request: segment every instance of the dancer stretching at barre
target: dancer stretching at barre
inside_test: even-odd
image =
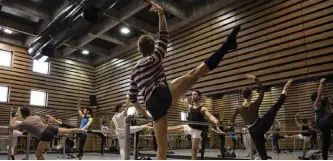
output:
[[[218,120],[209,112],[207,108],[202,106],[201,101],[202,96],[201,92],[197,90],[193,90],[192,95],[192,100],[193,104],[189,103],[187,99],[182,99],[182,101],[189,111],[188,115],[188,120],[191,121],[206,122],[205,117],[206,116],[211,121],[217,125],[219,125],[219,120]],[[170,127],[167,129],[171,131],[181,129],[183,130],[185,134],[187,134],[191,135],[192,147],[192,160],[196,160],[197,158],[197,154],[199,146],[200,140],[202,140],[201,135],[203,129],[208,125],[199,125],[191,124],[187,125],[182,125]],[[204,146],[206,145],[201,145]]]
[[[19,108],[18,110],[21,115],[23,119],[22,123],[20,123],[16,125],[13,123],[15,122],[17,118],[13,117],[10,122],[10,128],[15,130],[16,129],[22,129],[27,131],[36,137],[40,139],[37,149],[35,154],[38,160],[43,160],[45,159],[43,155],[44,152],[46,148],[50,141],[52,141],[54,136],[61,135],[76,133],[83,133],[87,131],[85,130],[76,128],[74,129],[68,129],[60,128],[46,124],[45,120],[44,120],[39,116],[31,116],[29,107],[24,107],[21,109]]]
[[[86,130],[90,132],[91,132],[90,127],[93,121],[93,118],[91,117],[92,109],[87,107],[85,108],[81,108],[81,101],[80,99],[78,100],[77,109],[78,113],[80,118],[81,118],[80,129]],[[83,157],[84,147],[87,137],[87,132],[83,133],[80,133],[76,135],[79,137],[79,153],[77,156],[80,161]],[[52,122],[59,124],[60,127],[69,128],[69,129],[76,128],[76,127],[65,123],[59,120],[57,120],[51,116],[50,115],[46,115],[50,120]]]
[[[22,132],[18,130],[13,130],[12,145],[11,149],[9,149],[11,152],[11,156],[12,160],[15,160],[15,149],[17,145],[17,141],[19,136],[23,136],[23,132]],[[16,117],[17,118],[14,123],[14,125],[18,125],[18,124],[22,123],[23,120],[21,116],[19,116],[17,112],[13,112],[12,114],[12,118]]]
[[[319,84],[318,92],[313,93],[311,97],[312,101],[313,101],[313,105],[315,112],[315,118],[316,124],[320,131],[321,131],[322,137],[322,154],[323,160],[328,160],[328,152],[331,142],[331,131],[333,128],[333,115],[330,108],[327,108],[328,104],[329,106],[329,102],[323,95],[323,86],[326,79],[322,78],[320,81],[320,86]]]
[[[241,106],[237,107],[234,114],[231,119],[231,122],[234,124],[235,119],[239,113],[243,119],[243,120],[249,129],[249,132],[254,142],[259,155],[263,160],[268,160],[267,156],[265,144],[265,139],[264,135],[270,128],[274,121],[276,115],[279,110],[283,104],[287,95],[287,93],[293,81],[291,78],[284,87],[283,91],[278,100],[261,119],[258,114],[260,106],[264,96],[264,92],[261,84],[259,80],[253,75],[246,75],[247,78],[255,80],[258,83],[260,92],[259,96],[255,102],[251,103],[252,95],[252,88],[247,88],[243,89],[243,93],[244,101]]]
[[[308,144],[310,141],[311,131],[309,130],[315,130],[311,125],[311,123],[309,119],[305,118],[302,119],[302,122],[299,121],[299,117],[300,113],[297,113],[295,116],[295,120],[296,124],[300,129],[302,131],[307,131],[309,132],[304,132],[298,135],[297,135],[300,140],[303,140],[303,155],[298,157],[300,158],[298,159],[305,160],[309,159],[310,158],[306,158],[307,148]]]
[[[122,109],[122,105],[120,104],[119,104],[115,106],[115,110],[116,114],[112,117],[112,121],[114,125],[114,129],[115,129],[119,144],[120,150],[120,155],[122,160],[125,160],[125,119],[127,115],[127,109],[128,111],[130,100],[129,102],[129,98],[127,95],[127,101],[125,106],[126,107]],[[145,131],[150,130],[152,130],[152,127],[148,126],[148,124],[140,126],[130,126],[130,134],[133,134],[143,130]]]
[[[158,149],[157,154],[157,159],[166,159],[168,142],[167,139],[167,113],[172,104],[176,102],[202,77],[211,71],[218,67],[218,65],[228,51],[237,49],[236,37],[241,28],[239,26],[235,27],[222,46],[197,67],[185,75],[174,80],[168,85],[162,64],[167,49],[168,37],[168,29],[164,12],[162,8],[154,3],[153,2],[150,11],[159,13],[159,38],[155,48],[155,42],[153,38],[149,36],[141,36],[138,41],[138,50],[142,53],[143,57],[138,61],[131,74],[131,80],[129,92],[131,102],[143,115],[147,117],[147,113],[140,105],[137,100],[138,93],[140,92],[144,99],[148,111],[152,116],[155,134],[156,136]]]

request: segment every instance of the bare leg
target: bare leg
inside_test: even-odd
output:
[[[170,126],[167,128],[168,132],[184,132],[184,126],[182,125],[178,125],[176,126]]]
[[[159,160],[166,160],[167,156],[167,147],[168,143],[167,136],[167,115],[164,116],[158,120],[154,121],[154,132],[156,137],[157,143],[157,155],[156,159]]]
[[[169,85],[173,103],[179,100],[199,79],[217,67],[220,62],[228,51],[235,49],[237,49],[237,45],[236,38],[241,28],[240,26],[236,26],[232,31],[223,45],[209,57],[202,63],[197,67],[185,75],[171,82],[170,87]]]
[[[67,134],[82,133],[86,132],[88,131],[78,128],[69,129],[63,128],[58,128],[58,134],[61,135]]]
[[[44,152],[46,148],[49,143],[50,142],[39,141],[39,143],[35,153],[37,160],[45,160],[44,156],[43,155]]]
[[[186,92],[190,90],[195,83],[202,77],[211,71],[205,63],[201,63],[200,65],[185,75],[172,81],[169,87],[170,87],[170,90],[172,98],[173,103],[174,103],[180,99]]]
[[[191,160],[196,160],[197,159],[197,155],[199,147],[200,139],[196,138],[192,139],[192,156]]]

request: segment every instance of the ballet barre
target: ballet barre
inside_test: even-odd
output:
[[[139,117],[137,117],[133,115],[128,115],[125,119],[125,135],[124,133],[125,141],[125,150],[124,148],[125,154],[125,160],[130,160],[130,145],[129,147],[130,141],[129,142],[130,135],[130,125],[132,120],[141,121],[151,121],[150,119]],[[185,125],[193,124],[198,125],[205,125],[207,126],[212,125],[212,124],[208,122],[190,121],[169,120],[168,120],[169,123],[175,123]],[[133,153],[135,156],[136,152],[136,141],[134,141],[134,151]],[[238,126],[230,125],[226,125],[224,126],[241,127],[246,127],[244,126]],[[253,158],[253,154],[251,152],[251,159]],[[134,139],[136,139],[136,135],[134,135]],[[224,125],[219,125],[222,126]]]

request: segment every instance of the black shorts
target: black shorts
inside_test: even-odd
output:
[[[49,142],[53,140],[54,136],[57,136],[58,132],[58,127],[53,126],[49,125],[42,133],[42,136],[40,140],[45,142]]]
[[[153,120],[155,121],[166,115],[172,103],[172,99],[170,91],[168,86],[167,85],[165,86],[160,86],[155,88],[152,94],[148,100],[146,102],[146,107],[148,111],[151,115]]]

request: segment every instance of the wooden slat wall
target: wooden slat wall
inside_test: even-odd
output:
[[[283,87],[282,82],[286,82],[288,78],[292,77],[299,80],[306,80],[302,83],[296,83],[295,90],[291,92],[291,98],[287,99],[285,106],[280,111],[277,117],[281,122],[290,122],[289,126],[283,125],[286,129],[293,129],[293,118],[296,112],[301,112],[306,116],[313,116],[309,95],[316,90],[318,83],[313,81],[307,82],[308,78],[315,78],[333,74],[333,43],[332,39],[333,33],[333,1],[319,0],[304,1],[300,0],[243,0],[231,5],[207,16],[171,34],[168,50],[164,63],[168,82],[187,73],[214,52],[224,42],[226,37],[235,25],[241,25],[242,29],[238,37],[238,50],[228,53],[218,68],[199,80],[193,88],[201,90],[206,95],[225,93],[223,98],[215,100],[207,99],[204,104],[216,113],[224,113],[225,121],[231,117],[232,109],[242,101],[238,90],[246,86],[255,87],[254,83],[245,79],[244,74],[251,73],[256,75],[267,85],[272,86],[271,91],[266,93],[260,113],[262,116],[277,99]],[[123,103],[129,87],[129,78],[132,68],[142,56],[135,50],[128,54],[100,65],[96,69],[96,91],[100,107],[99,112],[108,115],[112,115],[113,106],[118,103]],[[169,112],[169,119],[180,119],[180,111],[186,111],[181,103],[176,103]],[[326,86],[331,86],[331,82]]]
[[[94,70],[95,68],[89,65],[65,59],[56,59],[52,60],[50,68],[50,74],[48,75],[32,72],[32,59],[25,49],[19,48],[4,44],[0,44],[0,49],[9,51],[13,51],[14,55],[13,60],[13,66],[9,68],[0,66],[0,84],[10,86],[10,92],[9,103],[1,103],[0,106],[1,113],[0,114],[0,126],[8,126],[9,120],[9,115],[10,107],[25,106],[29,106],[32,110],[34,114],[41,116],[45,116],[45,114],[49,114],[66,122],[77,120],[76,106],[78,97],[82,99],[82,106],[87,106],[89,102],[89,95],[94,94]],[[31,89],[43,90],[48,92],[48,103],[47,107],[30,106],[29,103]]]

